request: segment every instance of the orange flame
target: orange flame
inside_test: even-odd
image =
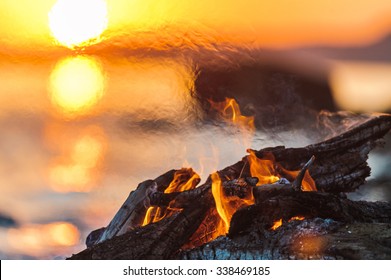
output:
[[[191,168],[183,168],[175,172],[174,177],[170,184],[163,193],[181,192],[193,189],[197,184],[200,178],[198,174],[194,172]],[[144,226],[148,224],[157,222],[163,219],[163,218],[171,216],[175,211],[175,209],[168,207],[169,208],[155,207],[149,207],[146,214],[142,225]]]
[[[232,216],[237,210],[244,206],[250,205],[254,203],[254,198],[251,192],[248,198],[241,199],[234,197],[228,197],[224,194],[223,189],[224,187],[221,179],[217,172],[211,174],[212,184],[212,194],[214,198],[216,207],[209,210],[196,232],[189,238],[189,242],[182,247],[182,249],[190,249],[207,243],[228,232]]]
[[[290,222],[296,220],[301,221],[305,219],[305,217],[301,216],[295,216],[291,218],[287,221]]]
[[[228,217],[230,210],[225,208],[229,204],[224,204],[223,201],[224,196],[223,192],[223,188],[221,180],[217,172],[211,174],[212,184],[212,192],[215,202],[217,211],[223,223],[218,223],[220,224],[217,229],[217,231],[221,234],[226,234],[228,231],[230,222],[230,218]]]
[[[202,224],[189,240],[189,243],[184,246],[183,249],[187,249],[204,244],[213,240],[219,236],[224,235],[228,232],[233,214],[242,207],[254,204],[254,198],[252,193],[246,199],[240,199],[236,197],[226,196],[223,190],[224,187],[222,181],[217,172],[211,174],[212,186],[212,192],[215,202],[216,208],[210,210]],[[250,155],[247,157],[249,162],[251,176],[257,177],[259,180],[258,186],[260,185],[273,183],[284,177],[279,173],[288,174],[294,180],[300,171],[289,171],[283,168],[280,164],[276,162],[272,153],[265,155],[265,158],[261,159],[257,157],[254,151],[249,150]],[[315,183],[308,171],[305,174],[302,184],[303,190],[310,191],[316,191]],[[272,230],[279,228],[282,224],[284,220],[280,219],[275,221],[271,229]],[[305,218],[300,216],[291,217],[288,222],[295,220],[302,220]]]
[[[224,221],[222,220],[217,212],[216,208],[212,207],[207,212],[204,219],[198,228],[189,239],[188,243],[183,245],[182,248],[183,250],[195,248],[214,240],[218,237],[224,234],[221,230],[224,226]]]
[[[273,226],[269,229],[273,230],[277,230],[276,229],[282,226],[283,222],[282,217],[281,219],[274,221]],[[305,219],[305,217],[301,216],[293,216],[295,217],[291,217],[288,221],[289,222],[291,222],[296,220],[301,221]]]
[[[280,227],[282,226],[282,217],[281,219],[274,221],[273,226],[272,225],[271,230],[275,230]]]
[[[215,208],[210,209],[200,226],[185,245],[181,248],[186,249],[201,245],[215,239],[219,236],[227,234],[229,230],[231,220],[234,213],[242,207],[254,204],[255,200],[253,194],[249,193],[248,197],[244,198],[239,198],[235,196],[227,196],[224,191],[224,186],[223,181],[217,172],[211,174],[211,187],[212,193],[215,203]],[[300,171],[290,171],[283,168],[275,159],[272,153],[265,154],[263,158],[258,158],[254,151],[248,150],[249,154],[247,157],[251,176],[259,178],[258,186],[275,183],[287,174],[292,180],[297,177]],[[244,136],[249,135],[255,130],[253,117],[248,117],[241,115],[239,106],[235,100],[226,98],[225,102],[216,103],[210,100],[212,108],[218,111],[221,117],[227,122],[231,123],[237,127],[243,132]],[[188,176],[188,172],[193,172],[192,169],[183,169],[176,173],[173,180],[164,193],[177,192],[187,190],[195,187],[194,180],[199,180],[199,176],[195,173],[185,184],[182,176]],[[158,221],[169,215],[175,211],[179,211],[169,207],[165,209],[151,206],[148,210],[144,220],[143,225]],[[302,185],[304,190],[312,191],[316,190],[315,182],[306,171]],[[282,218],[274,223],[271,229],[275,230],[282,225]],[[294,217],[290,220],[297,219],[301,217]]]
[[[211,106],[214,110],[218,111],[221,117],[226,121],[228,121],[234,124],[239,127],[248,129],[248,130],[252,132],[255,131],[254,121],[254,117],[252,116],[248,117],[241,114],[241,111],[239,105],[234,98],[226,98],[226,100],[222,102],[215,102],[211,100],[207,100],[210,102]]]
[[[276,182],[285,175],[288,175],[293,179],[297,177],[300,171],[291,171],[284,168],[278,163],[276,163],[275,159],[272,153],[266,154],[265,158],[261,159],[257,157],[254,151],[249,149],[249,156],[247,156],[248,161],[250,166],[250,173],[252,177],[257,177],[259,180],[257,186],[274,183]],[[305,173],[302,183],[302,191],[317,191],[315,182],[307,170]],[[280,174],[281,171],[284,175]],[[279,172],[276,170],[282,170]]]
[[[310,174],[308,170],[305,173],[302,183],[302,191],[317,191],[317,188],[315,182]],[[291,171],[287,170],[280,166],[281,170],[283,170],[283,172],[287,174],[293,178],[296,178],[300,171]]]
[[[217,111],[222,119],[226,122],[231,124],[235,127],[239,129],[242,135],[239,140],[243,145],[248,146],[250,145],[255,131],[254,118],[255,117],[251,116],[250,117],[242,115],[239,105],[234,98],[227,98],[222,102],[215,102],[211,100],[208,100],[211,105],[211,108]]]
[[[192,189],[196,187],[195,181],[200,179],[200,176],[196,173],[190,168],[184,168],[175,172],[174,177],[170,184],[164,192],[165,193],[181,192]],[[191,175],[190,179],[185,179],[190,175]]]
[[[280,178],[277,173],[274,166],[275,163],[274,158],[271,153],[269,157],[269,159],[261,159],[256,156],[254,151],[250,150],[247,151],[251,154],[247,157],[250,167],[250,173],[252,177],[257,177],[259,180],[257,186],[274,183],[278,181]]]
[[[230,197],[225,195],[223,191],[223,187],[222,182],[217,172],[211,174],[212,184],[212,193],[215,201],[216,209],[220,217],[223,222],[217,225],[217,236],[222,234],[226,234],[229,229],[231,219],[233,215],[236,211],[244,206],[246,206],[254,204],[254,198],[252,194],[248,197],[243,199],[233,196]]]
[[[215,201],[217,211],[223,223],[220,223],[217,233],[226,234],[228,231],[231,219],[234,213],[241,207],[245,205],[250,205],[254,203],[254,198],[243,200],[233,197],[225,197],[221,180],[217,173],[213,173],[211,176],[212,180],[212,191]],[[247,157],[250,167],[250,175],[259,179],[258,186],[266,184],[274,183],[282,177],[277,170],[283,170],[284,173],[289,174],[292,178],[296,178],[300,171],[290,171],[283,168],[280,164],[276,163],[273,154],[267,154],[263,160],[257,157],[254,151],[249,150],[250,155]],[[314,181],[307,170],[302,183],[302,189],[305,191],[317,191],[316,186]],[[284,220],[280,219],[275,221],[270,230],[275,230],[281,226]],[[301,216],[296,216],[291,218],[288,222],[295,220],[302,220],[305,218]]]

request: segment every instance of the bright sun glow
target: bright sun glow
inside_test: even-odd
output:
[[[107,27],[107,3],[103,0],[58,0],[54,5],[49,13],[49,25],[53,35],[57,39],[59,43],[71,48],[77,46],[82,46],[94,42],[99,41],[99,37]]]
[[[103,96],[105,83],[105,77],[100,65],[96,59],[84,56],[77,56],[64,59],[58,63],[52,73],[50,79],[51,101],[65,116],[70,117],[86,114],[101,98]]]

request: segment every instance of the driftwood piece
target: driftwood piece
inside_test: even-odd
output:
[[[209,177],[205,184],[193,190],[181,193],[167,194],[163,193],[168,184],[162,187],[155,178],[156,185],[148,181],[153,190],[149,192],[144,190],[140,200],[135,198],[137,213],[133,219],[139,221],[147,205],[173,206],[184,209],[159,222],[142,227],[137,227],[127,232],[132,227],[125,221],[125,233],[105,241],[101,238],[106,228],[91,233],[91,240],[99,240],[103,243],[91,242],[91,247],[70,258],[75,259],[148,259],[184,258],[198,255],[189,252],[203,251],[206,246],[200,246],[192,251],[180,252],[180,248],[184,246],[214,206],[214,202],[211,192],[211,178]],[[336,193],[355,190],[369,174],[369,168],[366,162],[368,153],[391,128],[391,117],[387,115],[376,115],[352,128],[347,132],[320,143],[302,148],[287,148],[283,147],[267,148],[254,153],[260,158],[272,154],[276,160],[276,166],[291,170],[305,169],[307,160],[314,155],[317,160],[308,168],[319,189],[324,192]],[[252,235],[254,231],[260,231],[266,239],[274,236],[269,229],[273,218],[281,217],[287,220],[288,216],[301,214],[309,219],[323,217],[327,220],[331,217],[339,221],[330,223],[330,229],[335,223],[335,228],[342,223],[350,222],[355,219],[364,222],[389,221],[389,205],[379,205],[379,212],[376,205],[348,201],[342,197],[329,194],[299,192],[291,185],[278,184],[262,186],[254,189],[257,204],[246,208],[237,212],[231,222],[230,234],[225,245],[229,247],[241,236]],[[220,171],[219,175],[223,182],[223,186],[227,186],[227,192],[238,196],[245,195],[250,188],[241,186],[243,178],[251,178],[248,166],[248,158],[244,157],[241,161]],[[122,217],[129,217],[128,202],[121,208],[126,214],[116,214]],[[256,246],[261,253],[264,247],[264,240]],[[333,234],[329,229],[321,233],[322,235]],[[324,199],[324,203],[317,203],[315,199]],[[281,259],[291,256],[280,253]],[[244,211],[251,211],[239,219]],[[268,208],[269,210],[259,209],[260,205]],[[114,222],[111,228],[118,229]],[[369,219],[359,219],[363,215]],[[336,205],[338,210],[331,210]],[[308,201],[302,205],[302,200]],[[252,227],[254,220],[256,227]],[[328,203],[333,204],[328,208]],[[260,256],[257,252],[254,256]],[[205,254],[203,258],[209,258]]]
[[[127,198],[107,227],[96,230],[90,233],[86,241],[87,248],[96,244],[120,235],[141,225],[147,210],[150,205],[150,195],[158,190],[158,189],[164,191],[173,179],[176,170],[171,170],[166,173],[153,180],[147,180],[139,184],[136,190],[132,191]]]

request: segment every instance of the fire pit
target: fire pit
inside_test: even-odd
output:
[[[87,249],[69,259],[387,259],[391,258],[391,247],[389,243],[391,235],[391,203],[347,200],[345,193],[355,191],[371,173],[367,161],[368,154],[391,128],[391,116],[385,114],[362,116],[349,116],[354,122],[346,131],[319,143],[299,148],[272,147],[259,150],[248,150],[249,154],[236,163],[210,175],[204,184],[197,186],[201,178],[190,168],[170,171],[154,179],[142,182],[129,196],[107,227],[93,231],[87,238]]]

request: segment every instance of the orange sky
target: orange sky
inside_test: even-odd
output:
[[[305,44],[316,44],[349,45],[369,43],[380,38],[391,31],[391,0],[375,0],[376,4],[370,0],[252,0],[190,0],[186,1],[174,0],[107,0],[109,11],[109,29],[106,33],[107,38],[115,31],[119,31],[123,34],[130,32],[154,30],[158,32],[163,25],[173,26],[182,30],[219,38],[229,42],[254,42],[258,45],[268,47],[286,47]],[[10,48],[26,44],[47,47],[52,45],[47,20],[47,13],[56,0],[37,0],[33,1],[25,0],[1,0],[0,5],[0,44]]]

